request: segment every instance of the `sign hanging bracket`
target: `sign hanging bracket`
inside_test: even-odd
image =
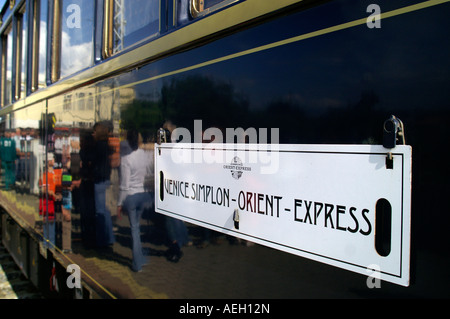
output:
[[[400,119],[393,115],[384,122],[383,129],[383,147],[389,149],[395,148],[397,144],[405,145],[405,140],[404,127],[403,123]],[[393,169],[393,157],[392,152],[389,151],[387,155],[386,162],[386,168]]]
[[[167,130],[163,128],[160,128],[157,133],[157,144],[160,145],[163,143],[168,143],[168,142],[170,138],[170,132]],[[161,149],[159,149],[159,155],[161,155]]]

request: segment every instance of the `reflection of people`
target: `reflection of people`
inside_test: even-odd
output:
[[[30,147],[30,142],[29,129],[16,129],[18,138],[17,153],[16,178],[15,182],[16,186],[16,192],[24,192],[27,187],[27,183],[29,182],[30,155],[29,151]]]
[[[178,262],[183,254],[180,248],[185,245],[189,242],[189,238],[188,233],[186,226],[182,220],[176,219],[169,216],[165,216],[165,220],[166,226],[167,231],[170,242],[170,246],[166,254],[167,260],[174,262]],[[173,130],[177,127],[168,119],[163,125],[163,129],[169,131],[169,135],[172,135]]]
[[[39,181],[39,185],[41,188],[41,193],[39,201],[39,214],[43,216],[44,226],[44,238],[48,239],[54,246],[56,240],[55,229],[55,191],[56,187],[54,169],[53,170],[54,161],[53,154],[48,152],[48,167],[46,171],[44,171]]]
[[[168,250],[166,254],[167,259],[172,262],[178,262],[183,255],[181,248],[189,242],[188,232],[186,226],[183,221],[169,216],[165,216],[166,227],[168,235],[170,241],[170,245]]]
[[[94,184],[94,190],[96,217],[96,242],[98,247],[104,247],[113,244],[115,240],[112,223],[111,214],[106,205],[106,193],[107,189],[110,185],[110,177],[111,171],[110,160],[110,156],[112,153],[108,143],[108,127],[101,123],[96,123],[94,126],[93,136],[95,140],[95,145],[93,162]]]
[[[93,166],[94,151],[95,147],[95,142],[91,132],[87,130],[80,131],[79,172],[79,177],[82,181],[75,184],[79,184],[79,189],[75,193],[74,203],[75,207],[79,208],[80,216],[81,233],[83,245],[87,248],[91,248],[95,246],[96,242],[95,207],[94,193]],[[76,171],[74,159],[71,160],[71,168],[72,174]]]
[[[65,165],[66,166],[63,170],[62,177],[62,248],[65,253],[71,251],[71,244],[72,220],[71,216],[72,206],[72,176],[70,172],[70,158],[69,158]]]
[[[121,158],[120,175],[121,175],[119,191],[118,210],[119,217],[122,210],[127,213],[129,218],[132,238],[132,257],[133,255],[132,267],[133,271],[140,271],[143,265],[147,263],[146,258],[143,253],[140,236],[140,220],[144,210],[152,207],[154,193],[146,191],[144,184],[146,177],[152,174],[153,160],[153,156],[149,151],[145,151],[138,146],[141,144],[139,133],[134,129],[127,131],[127,141],[131,149],[131,153]]]
[[[16,172],[15,161],[17,156],[16,153],[16,144],[15,140],[11,136],[11,132],[7,131],[5,133],[5,138],[2,140],[0,153],[2,162],[1,163],[3,169],[5,189],[8,190],[15,184],[15,170]]]

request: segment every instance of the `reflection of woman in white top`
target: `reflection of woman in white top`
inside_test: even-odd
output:
[[[118,207],[118,213],[120,214],[121,210],[125,211],[128,215],[130,223],[132,239],[132,253],[133,257],[132,268],[133,271],[140,271],[147,261],[142,251],[142,246],[140,238],[140,220],[144,210],[150,208],[153,202],[153,192],[148,192],[145,188],[144,182],[153,172],[153,153],[139,148],[140,142],[140,135],[136,130],[132,129],[127,132],[127,140],[132,151],[131,153],[121,158],[120,175],[120,181]]]

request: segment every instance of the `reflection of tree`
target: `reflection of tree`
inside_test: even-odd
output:
[[[200,76],[190,76],[185,78],[174,80],[169,84],[164,86],[162,90],[161,106],[165,119],[170,119],[178,126],[191,128],[195,119],[202,119],[204,128],[211,127],[235,127],[247,123],[248,109],[248,103],[236,92],[231,84],[216,82],[208,78]]]
[[[275,127],[279,128],[279,139],[281,143],[299,143],[304,138],[306,133],[305,128],[305,124],[308,122],[305,114],[296,103],[290,101],[285,99],[275,101],[269,104],[268,108],[260,114],[261,120],[264,126],[270,128]]]
[[[163,119],[160,107],[158,102],[153,102],[134,99],[130,104],[126,105],[124,109],[121,114],[121,124],[122,128],[127,130],[133,128],[138,130],[144,137],[154,136],[161,125]]]
[[[337,107],[332,102],[323,114],[314,112],[314,107],[298,100],[289,98],[274,100],[265,107],[256,109],[250,109],[249,104],[243,95],[237,93],[231,84],[212,80],[207,77],[197,75],[175,79],[162,87],[160,100],[155,101],[135,100],[125,108],[122,114],[122,127],[126,129],[133,127],[144,133],[154,135],[164,120],[171,120],[176,126],[186,128],[193,133],[194,120],[202,120],[203,129],[214,127],[223,129],[228,128],[279,128],[279,143],[305,144],[312,143],[381,143],[382,135],[382,125],[390,114],[379,110],[375,107],[379,102],[378,96],[372,92],[364,92],[356,103],[349,104],[345,107]]]
[[[273,102],[255,117],[259,118],[258,124],[262,127],[279,127],[280,143],[296,143],[300,144],[321,143],[347,143],[351,144],[370,143],[381,143],[382,125],[389,115],[385,112],[377,110],[375,107],[379,100],[378,96],[372,92],[364,92],[356,103],[347,104],[347,107],[337,107],[333,104],[325,108],[326,111],[317,115],[314,111],[314,106],[302,103],[294,99],[281,99]]]
[[[364,143],[381,144],[382,140],[382,127],[384,122],[390,114],[380,110],[377,110],[375,106],[379,103],[379,96],[375,93],[370,91],[362,93],[360,98],[355,104],[350,104],[345,108],[332,109],[327,113],[322,125],[324,142],[329,143],[340,143],[359,144]]]

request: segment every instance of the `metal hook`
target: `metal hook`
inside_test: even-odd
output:
[[[385,148],[392,149],[396,147],[397,143],[404,145],[405,141],[404,126],[402,121],[393,115],[389,119],[384,122],[383,129],[383,145]],[[392,152],[388,152],[386,160],[386,167],[389,169],[393,169],[393,157]]]

